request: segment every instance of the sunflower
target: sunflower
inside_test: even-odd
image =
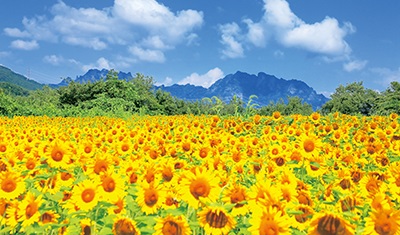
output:
[[[58,218],[61,216],[57,214],[57,213],[52,210],[48,210],[44,212],[43,212],[40,217],[39,222],[38,220],[39,225],[43,226],[47,224],[57,224],[58,222]]]
[[[301,231],[305,231],[309,226],[311,221],[311,218],[314,213],[314,210],[309,206],[300,204],[296,205],[295,206],[292,202],[290,206],[287,207],[293,211],[300,212],[302,213],[297,213],[293,215],[292,214],[292,219],[294,219],[291,225],[292,227],[296,228]]]
[[[0,182],[1,186],[0,191],[0,198],[5,198],[3,199],[11,200],[16,198],[26,191],[26,187],[25,183],[26,182],[22,181],[22,178],[18,173],[7,171],[3,172],[0,172]]]
[[[115,173],[111,172],[112,173],[106,173],[99,176],[99,178],[101,185],[99,192],[100,194],[100,199],[113,203],[115,202],[121,197],[125,196],[126,192],[125,180],[119,175]]]
[[[188,235],[192,234],[191,230],[187,221],[184,216],[180,215],[181,216],[176,216],[168,215],[165,217],[156,219],[156,224],[154,228],[155,232],[154,235]]]
[[[44,154],[47,158],[46,160],[50,167],[55,168],[60,168],[67,169],[71,166],[69,166],[72,154],[70,147],[68,144],[59,140],[55,140],[54,143],[49,146],[48,145]]]
[[[79,209],[84,211],[88,211],[95,207],[97,204],[99,200],[98,185],[99,187],[100,183],[94,180],[92,180],[86,179],[77,185],[73,188],[71,200]]]
[[[350,224],[344,219],[339,215],[335,214],[337,213],[327,212],[329,213],[319,213],[313,217],[313,218],[310,224],[309,234],[312,235],[320,235],[335,234],[350,235],[354,234],[354,226]]]
[[[137,227],[135,221],[127,217],[119,216],[114,219],[113,227],[112,225],[112,231],[114,235],[140,235],[141,233],[139,229]]]
[[[22,227],[24,228],[36,222],[39,222],[40,215],[39,210],[39,208],[43,202],[42,197],[42,196],[36,197],[31,193],[29,191],[23,200],[18,206],[18,212],[17,210],[19,220],[17,221],[22,222]]]
[[[80,235],[96,234],[94,230],[93,232],[93,228],[95,227],[95,222],[88,218],[87,218],[80,220],[80,226],[81,230]]]
[[[144,180],[143,182],[137,185],[137,196],[136,200],[142,211],[147,215],[156,213],[158,210],[162,205],[165,199],[165,193],[161,190],[161,186],[159,183],[155,182],[148,183]]]
[[[248,199],[249,201],[249,196],[247,192],[247,188],[241,185],[234,183],[235,184],[230,184],[224,191],[224,195],[222,199],[222,201],[226,203],[230,203],[235,205],[232,209],[232,211],[230,212],[232,216],[244,215],[250,212],[250,210],[249,206],[247,203]]]
[[[220,235],[227,234],[236,226],[236,222],[232,216],[228,213],[224,207],[215,205],[216,206],[205,206],[202,211],[198,212],[197,214],[199,221],[200,226],[205,230],[206,234]]]
[[[379,210],[381,211],[372,210],[372,212],[370,212],[369,216],[366,220],[364,234],[373,235],[399,235],[400,233],[400,211],[394,210]]]
[[[117,198],[117,200],[112,203],[114,204],[107,209],[108,214],[124,214],[126,213],[126,209],[125,208],[126,204],[125,197],[119,195]]]
[[[197,209],[200,203],[213,202],[217,199],[219,195],[220,189],[218,185],[219,179],[213,171],[208,171],[204,169],[199,168],[195,168],[194,172],[188,171],[187,173],[181,181],[182,199],[188,203],[192,208]]]
[[[282,215],[282,212],[276,208],[272,207],[262,207],[254,210],[251,218],[249,222],[252,226],[248,229],[251,234],[256,235],[263,234],[261,235],[274,234],[285,234],[290,235],[289,228],[290,222],[290,218],[286,215]]]

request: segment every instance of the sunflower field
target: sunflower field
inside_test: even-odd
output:
[[[215,235],[230,234],[316,234],[320,235],[341,234],[400,234],[400,128],[398,115],[380,116],[352,116],[336,113],[325,116],[315,113],[309,116],[295,115],[284,116],[277,112],[270,116],[233,117],[211,116],[134,116],[126,119],[103,117],[28,117],[0,118],[0,234],[151,234],[164,235],[211,234]]]

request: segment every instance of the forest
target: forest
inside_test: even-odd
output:
[[[315,111],[323,115],[337,112],[350,115],[361,115],[365,116],[378,115],[382,116],[400,112],[400,83],[395,81],[391,83],[385,91],[380,92],[365,88],[361,81],[339,86],[324,105],[319,110],[313,110],[312,106],[297,97],[287,97],[287,101],[282,99],[276,102],[271,101],[269,105],[261,106],[257,105],[257,95],[250,96],[247,103],[235,96],[227,104],[215,96],[195,101],[188,101],[179,99],[166,92],[159,89],[154,89],[154,81],[152,77],[137,73],[133,79],[128,81],[119,80],[116,72],[112,69],[104,79],[96,82],[83,84],[72,81],[67,86],[56,88],[46,86],[41,89],[29,91],[11,83],[0,83],[0,115],[9,117],[18,116],[46,116],[53,117],[57,116],[66,117],[93,116],[128,117],[135,114],[140,115],[211,115],[234,116],[270,115],[277,111],[284,115],[298,114],[309,115]]]

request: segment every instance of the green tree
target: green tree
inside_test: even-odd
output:
[[[395,113],[400,114],[400,83],[396,81],[393,81],[387,89],[379,96],[378,97],[375,108],[374,110],[375,114],[382,115],[388,115],[392,113]]]
[[[324,104],[321,109],[323,114],[326,114],[335,112],[339,112],[344,114],[355,115],[359,114],[364,115],[372,115],[373,111],[378,95],[378,93],[370,89],[366,89],[361,82],[355,82],[345,86],[341,85],[336,89],[335,93],[331,95],[331,100]]]

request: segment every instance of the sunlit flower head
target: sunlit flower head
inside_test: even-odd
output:
[[[226,211],[224,207],[220,206],[205,206],[201,211],[197,213],[198,218],[200,226],[205,230],[206,234],[221,235],[227,234],[236,226],[236,222],[232,215]]]
[[[168,215],[165,217],[161,217],[155,220],[157,221],[157,222],[154,228],[155,231],[154,235],[188,235],[192,234],[192,232],[187,221],[184,216],[176,216]]]

